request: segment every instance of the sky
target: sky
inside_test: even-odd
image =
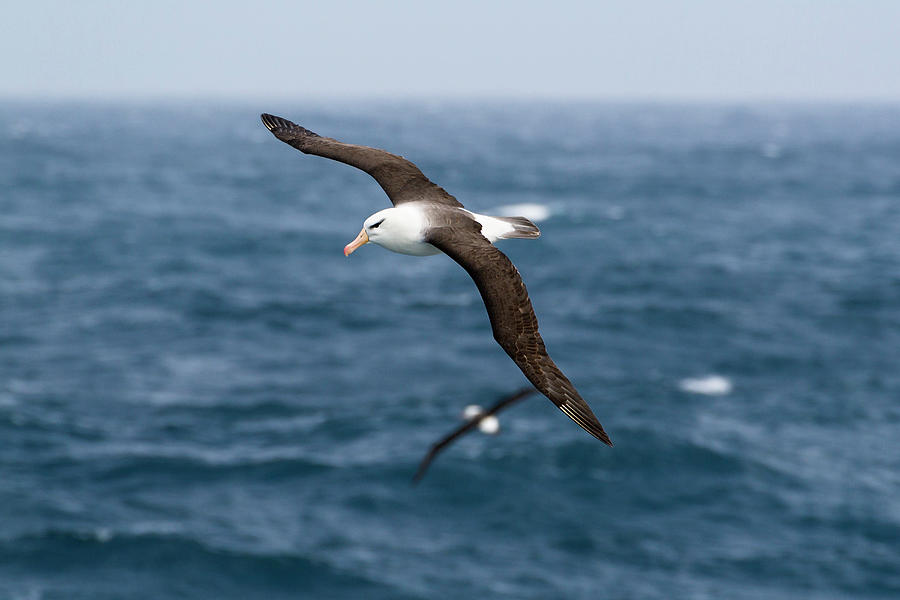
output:
[[[406,1],[201,1],[25,0],[5,2],[0,30],[0,98],[52,98],[129,99],[210,97],[228,99],[458,98],[696,100],[900,101],[900,0],[636,0],[617,2],[455,0],[451,2]]]

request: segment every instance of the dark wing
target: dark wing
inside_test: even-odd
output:
[[[452,258],[466,270],[475,282],[481,294],[489,316],[495,339],[519,367],[533,385],[574,421],[596,438],[611,446],[612,443],[588,405],[581,397],[575,388],[550,358],[538,330],[538,324],[525,285],[512,262],[480,233],[480,225],[472,219],[448,215],[445,222],[429,230],[426,240]]]
[[[383,189],[395,206],[405,202],[423,200],[456,207],[463,207],[454,197],[432,182],[411,162],[401,157],[382,150],[364,146],[347,144],[330,138],[322,137],[288,120],[268,114],[262,114],[261,119],[265,126],[280,140],[305,153],[316,155],[342,162],[362,170],[374,178]]]
[[[420,481],[433,460],[441,451],[458,438],[477,427],[480,422],[486,417],[497,413],[506,408],[510,405],[532,394],[535,390],[530,388],[526,388],[503,398],[483,413],[467,421],[456,429],[431,446],[430,450],[422,460],[413,478],[413,483]]]

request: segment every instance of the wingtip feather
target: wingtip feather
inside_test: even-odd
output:
[[[261,114],[261,119],[263,123],[269,130],[274,132],[277,129],[287,129],[293,124],[285,119],[266,113]]]
[[[287,119],[266,113],[261,113],[261,119],[263,123],[275,136],[284,141],[306,138],[319,138],[319,135]]]
[[[589,429],[585,428],[590,434],[608,446],[613,447],[614,445],[609,437],[600,425],[597,422],[596,426]]]
[[[567,401],[558,406],[562,411],[592,436],[611,447],[614,445],[599,422],[590,410],[586,403]]]

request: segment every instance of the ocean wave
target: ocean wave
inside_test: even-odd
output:
[[[328,561],[298,553],[274,553],[213,545],[189,534],[162,531],[138,533],[105,528],[89,529],[52,529],[20,536],[0,542],[0,569],[25,568],[41,580],[53,582],[52,589],[76,590],[86,583],[95,591],[117,590],[121,597],[167,597],[203,594],[207,597],[226,598],[265,597],[323,597],[335,589],[367,598],[414,598],[404,592],[378,580],[336,566]],[[103,583],[95,580],[96,569],[103,569]]]
[[[617,446],[611,450],[590,437],[542,398],[503,412],[501,436],[468,435],[440,456],[419,488],[408,486],[417,463],[469,402],[485,406],[524,376],[491,339],[489,322],[471,278],[448,258],[413,259],[373,248],[347,261],[339,251],[364,216],[387,204],[373,180],[349,168],[291,154],[245,109],[174,110],[60,105],[0,105],[0,129],[23,138],[0,149],[0,175],[8,180],[0,257],[0,507],[0,598],[373,598],[418,594],[424,597],[593,597],[600,588],[627,598],[704,597],[746,598],[833,594],[862,598],[897,596],[899,462],[891,444],[898,434],[900,385],[890,354],[898,344],[897,214],[898,110],[792,108],[789,116],[751,109],[447,107],[447,121],[406,108],[303,111],[320,131],[389,146],[398,130],[410,143],[396,145],[475,211],[531,216],[550,234],[541,243],[504,245],[522,269],[553,358],[586,396]],[[782,118],[803,140],[788,140],[774,131]],[[522,120],[547,138],[517,137]],[[781,146],[778,157],[764,158],[767,142]]]
[[[694,378],[686,378],[679,381],[679,388],[683,391],[690,393],[712,396],[721,396],[729,394],[733,388],[733,384],[728,378],[718,375],[707,375],[709,376]]]
[[[524,217],[536,223],[548,219],[552,213],[549,207],[545,205],[536,203],[519,203],[499,206],[491,211],[494,214],[501,216],[519,216]]]
[[[85,464],[89,463],[98,481],[156,478],[177,481],[209,481],[244,476],[253,479],[278,479],[308,476],[339,467],[337,463],[331,464],[325,459],[313,458],[294,449],[277,449],[263,450],[236,446],[227,450],[183,447],[173,448],[154,445],[110,444],[98,450],[74,451],[71,460]]]

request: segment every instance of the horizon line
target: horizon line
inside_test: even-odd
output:
[[[213,103],[239,105],[254,103],[304,103],[313,104],[328,103],[357,104],[369,102],[380,103],[441,103],[445,104],[480,103],[563,104],[708,105],[736,106],[741,105],[809,105],[832,106],[865,105],[900,105],[900,97],[880,96],[720,95],[631,95],[623,94],[593,95],[583,94],[561,95],[480,93],[464,94],[386,94],[374,93],[286,95],[226,94],[219,93],[117,94],[53,94],[0,92],[0,102],[42,103],[129,104]]]

